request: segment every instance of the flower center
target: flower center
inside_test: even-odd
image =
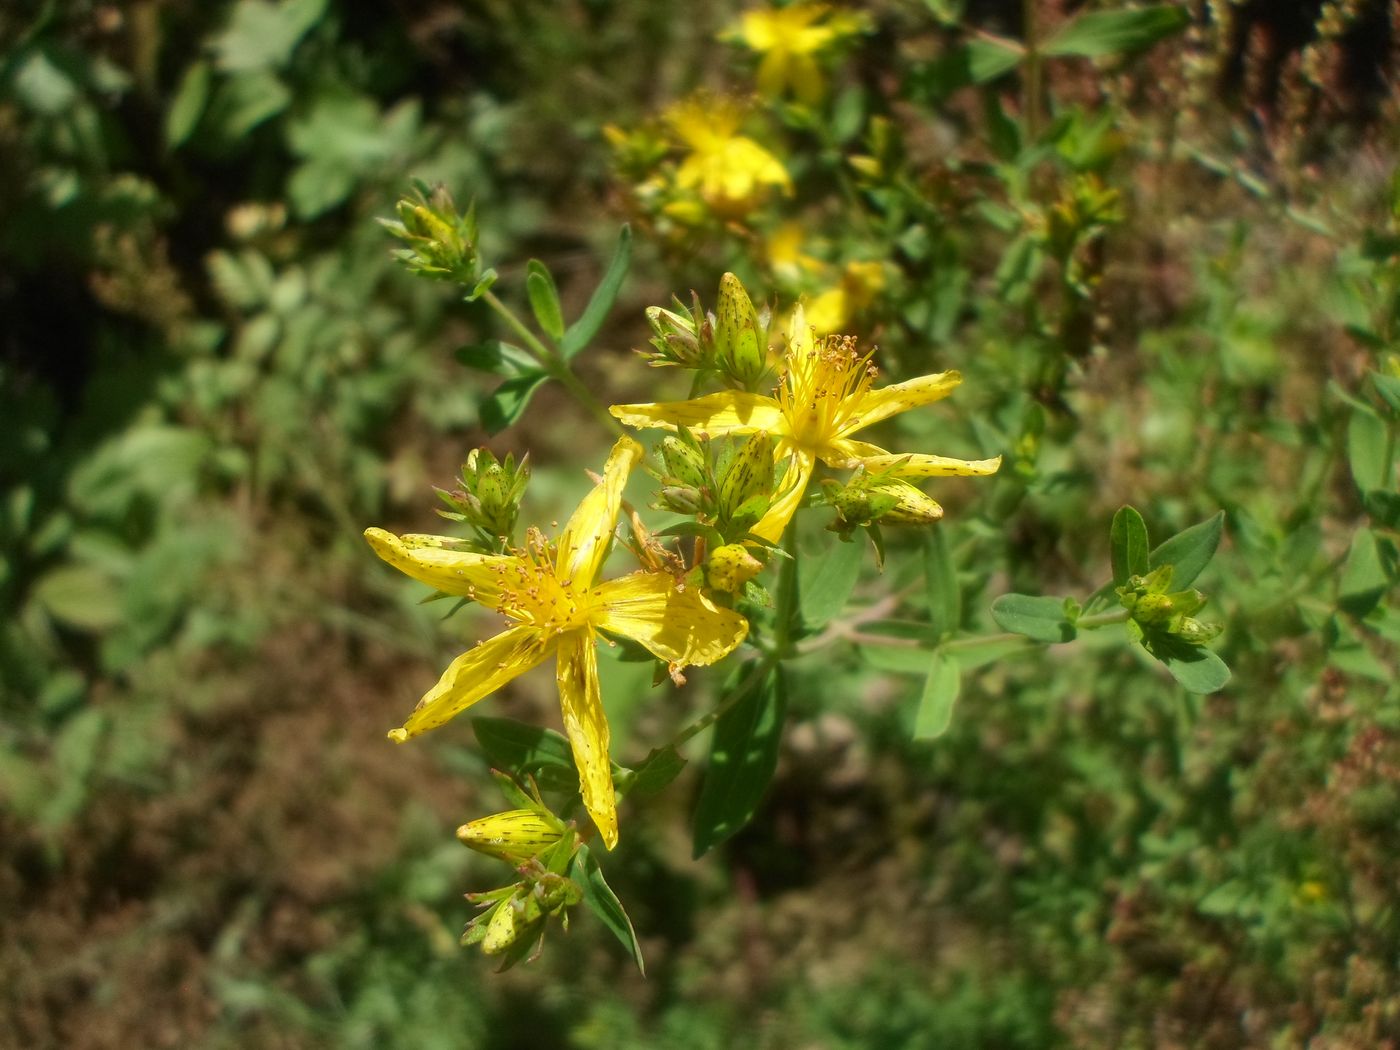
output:
[[[819,452],[860,422],[856,412],[879,372],[871,362],[872,352],[862,355],[856,350],[856,340],[849,336],[828,336],[818,342],[809,357],[801,361],[790,360],[780,382],[778,397],[793,443],[812,452]]]
[[[556,573],[552,551],[543,535],[532,528],[527,535],[526,548],[513,552],[515,556],[511,563],[501,569],[499,609],[507,616],[518,623],[533,626],[547,637],[583,626],[589,620],[590,608],[587,589],[572,587],[573,581],[561,580]]]

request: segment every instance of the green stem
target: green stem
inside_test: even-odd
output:
[[[719,718],[748,694],[771,670],[775,662],[770,658],[766,657],[755,661],[749,674],[714,708],[678,732],[667,745],[663,745],[662,750],[667,747],[678,748],[698,734],[715,723]]]
[[[1024,45],[1026,50],[1024,101],[1027,137],[1032,145],[1039,139],[1042,83],[1042,62],[1040,54],[1036,13],[1036,0],[1023,0]]]
[[[534,334],[514,312],[489,289],[480,296],[502,319],[524,344],[526,349],[534,356],[544,371],[552,378],[561,383],[580,404],[592,413],[607,430],[617,437],[623,436],[626,432],[622,426],[592,394],[573,371],[565,358]]]
[[[1129,617],[1128,611],[1124,609],[1120,609],[1080,618],[1076,623],[1077,628],[1092,629],[1113,624],[1126,622]]]

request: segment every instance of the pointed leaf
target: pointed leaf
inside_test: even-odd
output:
[[[751,819],[767,789],[776,767],[786,701],[781,669],[771,667],[755,682],[748,682],[752,665],[742,666],[731,679],[729,690],[745,687],[745,694],[715,722],[708,767],[695,813],[693,855],[699,857],[740,830]]]
[[[621,228],[617,247],[608,269],[593,294],[583,313],[563,335],[560,348],[566,358],[574,356],[588,345],[602,326],[617,297],[630,265],[631,251],[631,227],[624,224]]]
[[[571,746],[564,736],[550,729],[529,725],[510,719],[480,717],[471,719],[473,731],[491,766],[518,775],[529,774],[535,776],[542,787],[567,791],[578,790],[578,779]]]
[[[1177,5],[1160,5],[1134,10],[1096,11],[1083,14],[1066,24],[1043,45],[1040,52],[1049,56],[1094,57],[1137,50],[1148,46],[1184,28],[1190,21],[1189,13]]]
[[[1208,519],[1186,529],[1165,541],[1151,552],[1148,561],[1149,569],[1155,569],[1165,564],[1170,564],[1174,567],[1172,575],[1172,588],[1178,590],[1188,587],[1208,565],[1217,550],[1223,532],[1224,512],[1220,511]]]
[[[526,288],[532,311],[541,328],[554,340],[559,340],[564,334],[563,314],[556,285],[547,267],[540,260],[530,259],[527,266]]]
[[[633,772],[634,776],[630,784],[629,794],[645,797],[657,794],[666,788],[684,768],[687,762],[679,753],[673,745],[652,752]]]
[[[645,974],[644,962],[634,927],[620,901],[607,883],[596,859],[586,845],[581,845],[574,856],[569,875],[582,889],[585,903],[589,908],[627,949],[641,972]]]
[[[481,402],[478,412],[481,425],[491,434],[498,433],[517,421],[525,410],[534,392],[549,377],[543,372],[533,372],[507,380]]]
[[[958,630],[961,623],[961,592],[946,534],[942,528],[936,527],[925,531],[924,537],[924,568],[926,593],[931,635],[937,639]]]
[[[971,40],[966,47],[967,70],[973,82],[979,84],[995,79],[1013,69],[1025,56],[1025,49],[1015,41],[987,34]]]

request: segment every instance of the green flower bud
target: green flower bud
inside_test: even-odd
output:
[[[660,446],[662,458],[668,475],[686,486],[698,489],[706,484],[705,457],[699,448],[673,435],[668,435],[662,439]]]
[[[1222,633],[1223,628],[1221,624],[1203,622],[1188,616],[1183,616],[1171,626],[1170,633],[1189,643],[1198,645],[1207,643],[1213,640]]]
[[[561,839],[565,831],[563,824],[546,812],[534,809],[517,809],[480,818],[458,828],[456,833],[459,840],[469,848],[512,864],[520,864],[536,856]]]
[[[727,272],[721,279],[715,331],[715,362],[724,374],[743,387],[753,387],[768,369],[767,358],[766,328],[760,322],[752,301],[737,277]]]
[[[759,431],[749,436],[733,457],[719,482],[718,502],[721,517],[727,519],[753,498],[760,496],[771,498],[774,481],[773,439],[767,431]]]
[[[661,507],[678,513],[690,515],[702,513],[705,509],[705,501],[701,490],[685,486],[665,486],[658,493]]]

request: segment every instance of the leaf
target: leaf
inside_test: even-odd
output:
[[[946,534],[942,528],[935,527],[924,532],[924,571],[930,634],[939,639],[957,630],[961,624],[961,591]]]
[[[494,767],[516,775],[530,774],[536,777],[541,786],[566,791],[577,791],[578,779],[570,744],[564,736],[550,729],[529,725],[510,719],[479,717],[471,720],[473,731],[485,755]]]
[[[1148,560],[1149,569],[1155,569],[1165,564],[1171,564],[1173,568],[1171,586],[1177,590],[1188,587],[1208,565],[1217,550],[1223,532],[1224,512],[1220,511],[1208,519],[1178,533],[1162,543],[1150,553]]]
[[[1377,537],[1371,530],[1362,528],[1355,534],[1340,576],[1338,587],[1338,606],[1357,617],[1366,616],[1376,605],[1390,585],[1382,559]]]
[[[808,556],[799,561],[799,607],[803,621],[810,627],[817,628],[827,623],[844,608],[858,579],[864,551],[863,543],[837,540],[824,556]]]
[[[1380,373],[1372,372],[1370,377],[1377,391],[1387,405],[1394,416],[1400,417],[1400,376],[1393,376]]]
[[[992,617],[1004,630],[1023,635],[1036,641],[1054,644],[1074,640],[1077,628],[1065,617],[1065,599],[1047,596],[1032,596],[1013,593],[1000,596],[991,605]]]
[[[557,341],[564,335],[564,327],[562,309],[556,285],[547,267],[537,259],[530,259],[527,265],[526,287],[532,311],[542,330]]]
[[[958,663],[943,653],[935,653],[926,679],[915,718],[913,737],[919,740],[935,739],[945,733],[950,726],[954,707],[960,688],[960,669]]]
[[[207,62],[197,61],[188,67],[181,80],[166,116],[165,127],[165,139],[167,147],[173,148],[181,144],[192,134],[208,102],[211,83],[211,68]]]
[[[744,665],[732,677],[727,696],[736,688],[746,687],[745,694],[715,722],[708,766],[694,816],[693,856],[697,859],[741,829],[751,819],[770,782],[776,767],[786,702],[781,668],[768,668],[756,682],[748,682],[753,665]]]
[[[1110,546],[1113,581],[1116,586],[1123,586],[1131,575],[1144,575],[1149,571],[1148,534],[1146,526],[1139,512],[1131,506],[1124,506],[1115,513],[1110,530]]]
[[[968,73],[974,83],[981,84],[1000,77],[1011,70],[1022,61],[1026,53],[1024,48],[1015,41],[987,34],[971,40],[966,47]]]
[[[273,74],[266,71],[232,76],[217,87],[209,105],[204,127],[222,144],[231,145],[242,139],[260,124],[283,111],[291,101],[291,91]]]
[[[586,845],[580,845],[572,860],[569,875],[582,889],[584,901],[590,909],[618,939],[628,951],[644,976],[645,970],[641,949],[633,926],[619,899],[607,883],[598,862]]]
[[[1066,24],[1041,46],[1041,53],[1048,56],[1094,57],[1133,51],[1146,47],[1184,28],[1191,21],[1187,11],[1176,5],[1159,5],[1135,10],[1096,11],[1083,14]]]
[[[285,64],[299,41],[319,20],[324,12],[327,0],[284,0],[276,4],[261,0],[242,0],[234,6],[227,28],[212,41],[220,69],[232,72],[275,68]]]
[[[607,270],[582,314],[564,334],[560,346],[562,354],[567,358],[572,357],[585,348],[601,328],[617,297],[630,265],[632,236],[629,225],[624,224],[620,230],[617,248]]]
[[[668,746],[651,752],[643,762],[635,769],[628,793],[644,797],[654,795],[665,789],[679,774],[687,763],[674,746]]]
[[[1205,694],[1215,692],[1228,683],[1231,673],[1224,661],[1212,651],[1199,646],[1178,643],[1170,646],[1163,645],[1151,646],[1147,650],[1165,665],[1176,681],[1190,693]]]
[[[525,350],[512,344],[497,340],[489,340],[481,343],[464,345],[455,352],[458,361],[467,367],[480,371],[500,375],[518,376],[539,372],[536,361]]]
[[[72,627],[99,634],[122,624],[124,618],[120,586],[110,575],[95,568],[79,564],[67,564],[49,571],[34,585],[33,596],[50,616]]]
[[[1385,490],[1392,486],[1388,485],[1390,469],[1387,429],[1383,421],[1370,408],[1354,410],[1348,422],[1347,439],[1348,459],[1352,474],[1357,486],[1363,493],[1375,489]]]
[[[548,377],[543,371],[536,371],[507,380],[481,402],[478,412],[481,424],[491,434],[498,433],[516,422],[525,410],[534,392]]]

